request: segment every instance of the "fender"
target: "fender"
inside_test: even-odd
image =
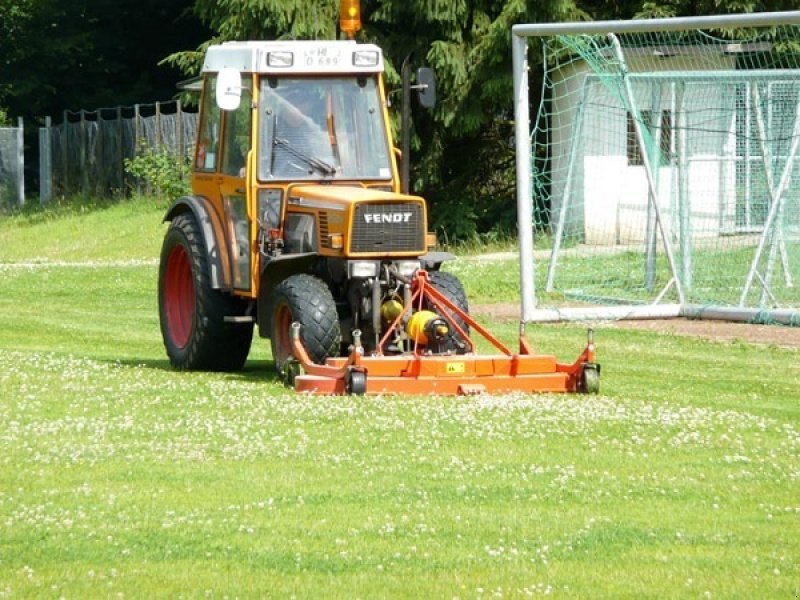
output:
[[[232,291],[232,281],[230,261],[228,254],[229,242],[222,219],[213,204],[206,198],[202,196],[184,196],[175,201],[164,216],[163,222],[171,221],[180,214],[191,212],[201,226],[208,260],[210,281],[213,288]]]
[[[258,328],[260,337],[267,338],[271,337],[272,300],[274,290],[281,281],[294,274],[303,273],[313,274],[314,266],[319,258],[319,254],[315,252],[288,254],[272,258],[262,264],[257,304]]]
[[[438,270],[443,262],[450,260],[455,260],[456,256],[448,252],[429,252],[419,258],[425,269],[431,271]]]

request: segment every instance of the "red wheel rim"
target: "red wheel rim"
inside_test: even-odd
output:
[[[181,245],[177,245],[171,251],[168,257],[163,299],[165,304],[167,327],[172,342],[179,348],[185,348],[188,343],[191,334],[195,307],[195,290],[190,261],[185,248]]]

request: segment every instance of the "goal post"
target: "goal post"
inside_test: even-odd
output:
[[[521,324],[547,320],[691,317],[800,324],[800,132],[800,11],[642,20],[514,25],[512,39],[521,304]],[[536,63],[544,66],[534,79],[541,89],[531,111],[529,58],[531,41],[537,42]]]

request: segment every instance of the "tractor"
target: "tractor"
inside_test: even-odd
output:
[[[169,223],[161,251],[158,291],[161,332],[169,360],[176,369],[236,371],[246,363],[255,327],[260,337],[270,339],[275,368],[282,379],[297,390],[319,393],[381,393],[385,392],[474,393],[485,391],[596,391],[599,374],[591,341],[576,362],[565,366],[546,356],[533,355],[526,340],[520,339],[520,352],[512,352],[472,319],[464,289],[458,278],[440,268],[454,256],[436,249],[436,235],[429,232],[426,200],[402,191],[398,151],[393,144],[384,79],[384,55],[378,46],[348,40],[228,42],[208,47],[202,68],[198,132],[192,162],[192,195],[175,200],[163,220]],[[503,355],[486,357],[477,354],[470,330],[485,336]],[[430,102],[433,82],[420,86]],[[348,27],[355,27],[350,9]]]

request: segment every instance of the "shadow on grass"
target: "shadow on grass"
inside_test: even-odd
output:
[[[242,381],[261,381],[275,383],[280,382],[274,363],[271,359],[263,360],[248,360],[241,371],[225,372],[203,371],[194,371],[194,373],[212,373],[224,379]],[[130,367],[140,368],[177,374],[188,372],[176,370],[170,363],[168,359],[139,359],[129,358],[127,359],[106,359],[102,362]]]
[[[127,203],[140,205],[144,209],[151,208],[161,208],[165,211],[169,204],[154,197],[137,195],[133,195],[129,197],[123,196],[100,197],[88,196],[78,194],[68,197],[55,198],[50,202],[45,204],[32,202],[25,203],[24,207],[0,207],[0,216],[7,217],[14,220],[16,226],[31,226],[66,218],[104,211]]]

